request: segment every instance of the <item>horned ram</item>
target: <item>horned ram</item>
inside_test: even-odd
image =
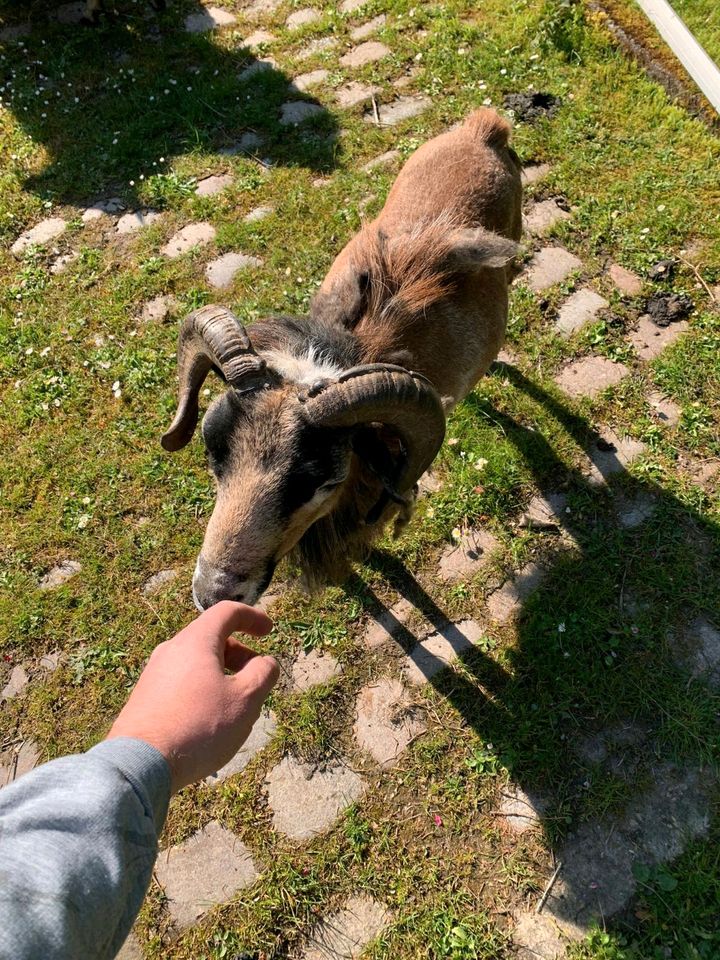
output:
[[[479,109],[461,126],[426,143],[410,157],[393,185],[381,214],[358,233],[338,255],[304,319],[277,315],[253,324],[250,337],[238,319],[224,307],[206,306],[188,315],[180,329],[178,351],[179,399],[176,417],[161,441],[166,450],[177,451],[190,441],[199,418],[198,394],[211,369],[227,383],[227,390],[210,405],[201,426],[218,493],[193,578],[193,597],[201,609],[227,598],[254,604],[269,585],[278,561],[292,554],[312,586],[346,577],[349,561],[362,555],[392,519],[398,533],[410,517],[418,479],[429,467],[443,442],[446,416],[486,372],[504,341],[512,261],[521,232],[520,164],[509,145],[510,125],[492,110]]]

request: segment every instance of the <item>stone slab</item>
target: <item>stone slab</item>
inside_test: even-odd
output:
[[[321,19],[322,15],[321,11],[313,8],[305,8],[300,10],[295,11],[288,16],[286,20],[286,27],[289,29],[297,29],[301,27],[317,21]]]
[[[379,765],[385,768],[394,765],[411,742],[427,730],[423,710],[413,703],[406,687],[399,680],[382,679],[360,689],[356,703],[354,733],[359,746],[370,754]]]
[[[66,221],[59,217],[45,219],[33,227],[21,234],[11,247],[11,253],[16,256],[21,256],[30,246],[45,244],[55,239],[63,233],[67,227]]]
[[[362,171],[370,171],[379,167],[388,165],[398,160],[402,156],[399,150],[390,150],[372,159],[362,166]]]
[[[366,5],[370,0],[343,0],[340,4],[339,8],[342,13],[352,13]]]
[[[632,499],[620,498],[618,502],[618,521],[620,526],[624,529],[634,529],[640,526],[653,515],[656,505],[654,499],[650,496],[641,494]]]
[[[537,795],[532,795],[523,790],[519,785],[510,783],[502,792],[498,812],[513,833],[520,834],[539,828],[546,805]]]
[[[334,761],[321,770],[287,755],[268,775],[266,785],[269,805],[273,812],[273,825],[275,829],[296,840],[306,840],[328,829],[347,806],[360,799],[366,788],[364,780],[346,765]]]
[[[622,363],[617,363],[602,356],[590,356],[570,363],[554,378],[559,387],[572,397],[595,397],[606,389],[616,385],[629,373],[629,369]]]
[[[567,519],[566,507],[567,499],[564,494],[558,493],[545,496],[540,495],[533,498],[519,519],[518,526],[523,529],[547,530],[564,526]]]
[[[237,274],[241,271],[262,266],[263,260],[257,257],[236,252],[228,252],[213,260],[207,264],[205,271],[206,278],[209,285],[216,289],[227,289],[231,287]]]
[[[293,689],[297,691],[304,691],[313,686],[325,683],[342,673],[342,667],[334,656],[315,649],[307,653],[301,651],[292,666]]]
[[[197,247],[203,246],[211,242],[216,234],[216,229],[208,222],[198,222],[186,226],[177,232],[161,249],[161,254],[173,259]]]
[[[647,361],[651,360],[658,356],[665,348],[673,343],[690,328],[687,321],[682,320],[663,327],[656,325],[646,314],[640,318],[637,328],[628,336],[640,359]]]
[[[37,766],[39,759],[39,751],[36,744],[32,741],[26,740],[14,748],[3,751],[0,755],[0,788],[13,782]]]
[[[252,885],[259,875],[250,852],[236,836],[216,821],[211,821],[189,839],[159,854],[154,871],[168,898],[168,910],[175,923],[181,930],[191,926],[213,906],[228,901],[240,890]]]
[[[248,80],[258,74],[267,72],[277,68],[277,63],[275,59],[271,57],[259,58],[247,66],[239,73],[238,77],[239,81],[243,82]],[[249,39],[245,41],[245,46],[251,46]],[[260,138],[257,138],[257,145],[261,144]]]
[[[274,213],[274,207],[270,206],[257,206],[242,218],[245,223],[252,223],[261,221]]]
[[[64,584],[81,572],[82,568],[81,564],[77,561],[73,560],[63,560],[44,575],[39,582],[37,587],[41,590],[47,590],[56,588]]]
[[[403,597],[399,602],[389,609],[384,610],[377,619],[370,623],[363,636],[363,642],[368,649],[376,649],[392,641],[396,635],[403,633],[414,609],[413,603]]]
[[[363,40],[370,36],[385,25],[387,18],[385,14],[382,14],[356,27],[350,31],[350,38],[355,42]]]
[[[535,293],[540,293],[568,278],[573,272],[581,270],[583,266],[582,261],[563,247],[557,246],[550,246],[542,249],[532,258],[524,275],[524,281]]]
[[[523,167],[521,175],[523,186],[528,186],[546,177],[550,171],[550,165],[546,163],[532,163]]]
[[[496,538],[486,530],[470,529],[465,529],[461,534],[459,541],[455,544],[449,545],[443,552],[440,558],[438,570],[440,578],[448,582],[470,577],[474,575],[487,565],[493,552],[498,548],[499,544]]]
[[[230,25],[236,22],[236,17],[227,10],[218,7],[210,6],[203,11],[190,14],[186,17],[184,22],[185,30],[190,33],[198,33],[207,32],[219,28]]]
[[[643,283],[640,277],[636,274],[620,265],[614,263],[609,266],[608,275],[616,288],[623,296],[634,297],[639,295],[642,291],[643,287]]]
[[[524,218],[524,228],[536,236],[545,236],[556,224],[571,219],[571,214],[558,204],[554,198],[533,203]]]
[[[127,235],[136,232],[145,227],[159,220],[162,215],[160,212],[152,210],[141,210],[127,213],[122,216],[118,221],[116,227],[116,233],[119,235]]]
[[[555,329],[562,336],[566,338],[581,330],[597,319],[598,314],[609,307],[608,301],[588,287],[583,287],[569,296],[559,308]]]
[[[51,275],[59,275],[65,271],[70,264],[77,260],[79,256],[78,252],[73,251],[66,254],[61,255],[55,259],[50,268]]]
[[[139,942],[135,934],[131,931],[120,950],[116,956],[115,960],[144,960],[144,955]]]
[[[386,45],[377,41],[366,41],[353,49],[340,58],[340,62],[342,66],[352,68],[363,66],[381,59],[387,56],[391,53],[390,48]]]
[[[258,150],[264,144],[262,139],[255,131],[247,131],[234,143],[219,150],[220,154],[228,156],[234,156],[241,153],[252,153]]]
[[[145,583],[142,588],[142,592],[147,596],[156,594],[162,591],[165,586],[177,579],[179,574],[177,570],[173,569],[164,569],[151,576]]]
[[[29,677],[23,665],[19,663],[13,667],[7,683],[0,693],[0,702],[5,702],[15,698],[21,694],[29,683]]]
[[[299,92],[304,92],[310,88],[318,85],[324,82],[329,77],[329,71],[325,69],[318,69],[300,75],[295,78],[289,88]]]
[[[143,304],[141,312],[141,319],[145,322],[162,322],[177,308],[178,304],[176,297],[169,295],[159,295]]]
[[[558,960],[565,957],[568,942],[563,936],[557,925],[552,918],[533,912],[524,912],[516,915],[516,922],[512,937],[517,960]]]
[[[538,564],[531,562],[521,569],[514,579],[505,583],[500,589],[491,594],[487,601],[487,610],[491,617],[499,623],[506,623],[519,616],[521,612],[523,604],[540,585],[544,577],[544,570]]]
[[[687,630],[685,636],[690,649],[689,664],[693,677],[705,679],[713,688],[720,688],[720,630],[704,617],[699,617],[694,620]]]
[[[299,61],[309,59],[320,53],[327,52],[334,49],[338,45],[338,41],[332,37],[328,36],[314,39],[305,47],[296,54],[295,59]]]
[[[342,909],[330,915],[315,928],[309,938],[310,943],[301,955],[302,960],[358,960],[367,945],[376,938],[390,920],[390,914],[386,906],[365,895],[351,897]]]
[[[233,176],[228,173],[224,174],[207,176],[198,182],[195,190],[196,196],[205,197],[213,196],[227,189],[233,182]]]
[[[353,81],[336,89],[335,94],[336,101],[341,108],[347,109],[370,100],[374,93],[376,93],[378,88],[370,85],[355,81]]]
[[[234,756],[221,768],[216,772],[206,777],[203,782],[211,786],[216,786],[245,769],[249,763],[273,738],[277,730],[277,724],[274,714],[264,710],[254,725],[247,739]]]
[[[456,623],[452,623],[430,635],[416,645],[403,662],[403,672],[408,682],[417,685],[425,684],[443,670],[450,666],[458,657],[472,649],[482,635],[482,629],[475,620],[466,620]]]
[[[400,97],[390,103],[379,106],[378,111],[380,126],[393,126],[405,120],[413,118],[424,112],[433,104],[429,97],[421,96],[409,97]],[[365,113],[364,120],[369,123],[375,123],[375,118],[373,112]]]
[[[306,101],[291,101],[283,104],[281,108],[280,123],[286,126],[293,125],[297,125],[312,117],[320,115],[325,112],[323,107],[318,104],[311,103]]]
[[[600,447],[596,444],[588,453],[590,468],[588,475],[588,482],[595,487],[604,484],[610,476],[620,473],[645,452],[645,444],[628,436],[620,435],[610,428],[603,428]]]
[[[677,425],[681,417],[682,411],[679,405],[669,398],[660,392],[653,392],[648,395],[647,399],[648,403],[651,408],[656,419],[669,427],[673,427]]]

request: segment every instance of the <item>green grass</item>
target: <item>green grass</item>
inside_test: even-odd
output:
[[[0,252],[0,484],[0,652],[8,667],[59,647],[67,657],[57,672],[2,709],[0,736],[33,736],[46,757],[86,748],[103,735],[152,648],[194,615],[188,584],[214,497],[199,440],[171,458],[158,443],[173,414],[177,316],[214,298],[203,281],[207,250],[170,262],[158,253],[175,228],[205,218],[218,229],[213,251],[235,249],[264,258],[264,267],[239,277],[223,300],[248,323],[271,311],[302,312],[338,250],[382,203],[394,173],[360,167],[393,146],[405,156],[477,105],[532,86],[562,98],[556,118],[515,127],[515,145],[524,162],[547,161],[552,173],[528,191],[538,199],[562,194],[574,214],[550,236],[582,258],[585,270],[540,301],[519,284],[513,290],[508,337],[518,365],[497,366],[453,415],[439,465],[444,487],[422,503],[404,539],[385,543],[346,585],[309,598],[292,589],[273,608],[278,628],[262,645],[288,663],[299,650],[328,649],[343,663],[343,676],[298,696],[282,685],[272,698],[279,736],[244,772],[216,789],[192,786],[173,801],[163,843],[176,843],[215,817],[237,833],[267,869],[249,894],[211,912],[199,927],[173,940],[157,886],[152,887],[138,928],[149,957],[220,957],[261,950],[283,957],[301,941],[317,918],[361,890],[389,904],[394,921],[369,951],[375,959],[510,957],[510,912],[536,903],[548,876],[549,849],[584,821],[618,815],[652,777],[651,759],[641,754],[630,782],[579,757],[577,740],[625,720],[648,727],[659,758],[717,769],[719,697],[677,665],[673,639],[698,615],[714,617],[720,603],[718,489],[693,482],[693,467],[720,455],[720,313],[703,287],[720,283],[720,143],[709,129],[667,98],[580,8],[536,0],[428,3],[376,0],[350,18],[328,3],[321,20],[293,34],[283,27],[290,2],[262,23],[278,38],[265,49],[279,67],[254,79],[251,98],[237,74],[251,58],[240,41],[253,28],[243,22],[213,35],[188,36],[180,23],[197,5],[177,0],[161,18],[118,0],[119,19],[95,32],[39,22],[23,45],[7,44],[0,70],[15,71],[11,107],[0,112],[0,238],[8,247],[25,227],[52,213],[70,221],[63,237],[18,259]],[[407,591],[430,618],[482,617],[488,592],[533,557],[550,571],[516,629],[491,627],[472,655],[417,695],[428,711],[428,732],[329,833],[299,847],[272,831],[261,783],[287,749],[311,760],[353,751],[355,693],[371,678],[397,671],[395,660],[366,652],[359,639],[372,613]],[[708,960],[717,954],[717,823],[665,869],[678,886],[649,875],[628,913],[576,949],[582,960],[673,957]],[[671,287],[694,297],[690,333],[651,365],[637,364],[626,343],[644,299],[622,300],[601,271],[612,260],[640,273],[667,255],[684,257],[671,284],[647,282],[647,293]],[[399,128],[382,130],[334,107],[333,88],[351,79],[371,80],[389,100],[393,80],[413,67],[410,91],[432,96],[431,110]],[[502,545],[496,563],[469,582],[448,588],[434,576],[439,552],[465,524],[487,525]],[[606,423],[646,442],[646,454],[606,490],[589,489],[582,476],[585,450]],[[592,353],[628,362],[632,373],[616,388],[591,401],[569,402],[552,383],[564,361]],[[332,33],[345,44],[350,26],[383,12],[388,18],[378,35],[393,55],[356,73],[340,68],[342,46],[301,61],[297,54],[310,40]],[[110,195],[163,211],[163,219],[124,242],[79,219],[85,204]],[[510,779],[551,799],[540,836],[510,837],[494,815],[498,791]],[[593,276],[611,308],[606,319],[566,342],[552,334],[554,311],[563,297]],[[322,66],[331,73],[312,93],[327,112],[290,133],[276,122],[288,78]],[[565,491],[572,539],[516,529],[515,519],[536,491]],[[652,495],[654,515],[635,531],[616,527],[613,493]],[[82,573],[63,587],[41,594],[37,578],[64,557],[81,561]],[[661,389],[683,409],[676,431],[658,427],[645,398]],[[270,172],[249,156],[218,153],[251,128],[262,135]],[[165,324],[140,320],[142,303],[160,294],[174,294],[179,307]],[[199,177],[228,170],[234,186],[213,199],[194,196]],[[159,594],[147,598],[140,589],[151,574],[169,566],[181,574]],[[56,250],[80,253],[61,275],[48,272]],[[712,49],[713,10],[693,1]],[[247,225],[243,216],[259,204],[275,207],[271,217]],[[690,3],[677,5],[691,23]]]

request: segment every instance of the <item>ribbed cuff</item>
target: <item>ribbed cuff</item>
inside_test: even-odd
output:
[[[171,775],[169,766],[164,756],[154,747],[142,740],[128,737],[117,737],[102,742],[91,749],[89,753],[114,766],[121,771],[141,798],[145,807],[153,817],[157,835],[161,833],[165,820],[169,803],[171,786]]]

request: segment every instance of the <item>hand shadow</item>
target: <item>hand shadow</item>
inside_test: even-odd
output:
[[[140,180],[167,170],[173,157],[190,151],[240,153],[258,157],[264,165],[277,164],[326,172],[335,166],[338,126],[335,118],[314,99],[289,86],[290,79],[266,57],[256,56],[241,42],[257,28],[243,21],[218,29],[189,33],[185,23],[200,25],[205,9],[197,0],[182,4],[170,0],[165,13],[156,12],[148,1],[108,0],[107,6],[116,10],[94,27],[57,21],[58,6],[17,1],[4,7],[2,23],[6,30],[28,32],[5,44],[5,58],[0,65],[9,86],[5,104],[34,143],[44,145],[46,157],[41,169],[31,172],[21,186],[55,203],[82,203],[101,194],[120,193],[131,203]],[[307,117],[288,116],[282,105],[298,101]],[[77,19],[84,5],[78,4],[72,15]]]

